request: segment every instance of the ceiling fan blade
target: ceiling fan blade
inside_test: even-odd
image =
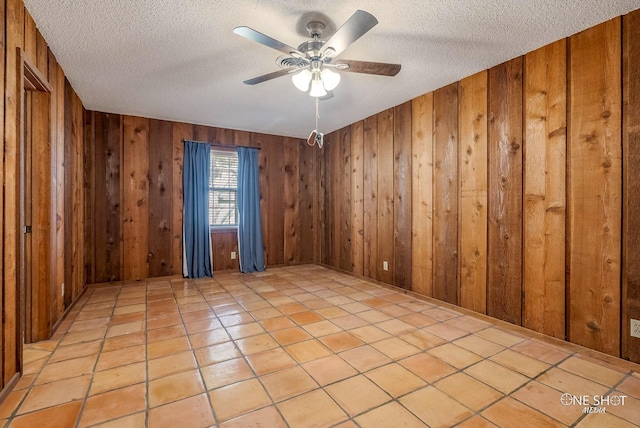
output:
[[[396,64],[362,61],[341,59],[336,61],[336,63],[331,63],[337,68],[342,71],[360,73],[388,76],[393,76],[397,75],[401,68],[401,64]],[[340,67],[340,64],[344,64],[348,65],[348,68],[344,68]]]
[[[251,28],[244,26],[238,26],[233,31],[234,33],[261,44],[289,55],[298,55],[304,58],[305,54],[296,49]]]
[[[329,39],[323,46],[321,50],[321,55],[325,54],[329,57],[336,57],[341,53],[349,46],[372,28],[378,23],[377,19],[369,13],[361,10],[357,10]],[[331,52],[327,51],[331,48]]]
[[[296,71],[296,69],[283,69],[277,71],[260,76],[250,79],[244,81],[245,84],[250,85],[254,85],[260,83],[289,74]]]

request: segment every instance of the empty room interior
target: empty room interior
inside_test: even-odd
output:
[[[349,1],[143,0],[131,1],[0,0],[2,49],[0,124],[0,281],[0,425],[7,427],[341,427],[640,427],[640,5],[637,0]]]

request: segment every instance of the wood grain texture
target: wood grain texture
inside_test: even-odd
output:
[[[434,172],[433,203],[434,209],[433,224],[434,230],[433,261],[433,297],[457,305],[459,300],[457,279],[458,251],[457,245],[458,237],[457,230],[458,226],[458,84],[455,83],[434,91]]]
[[[4,201],[5,171],[4,156],[0,161],[0,192],[0,248],[4,248],[4,217],[6,213]],[[9,331],[4,319],[0,325],[0,388],[4,388],[6,384],[5,379],[6,368],[3,354],[6,350],[5,341],[7,334],[13,334],[14,332]],[[3,96],[0,96],[0,153],[4,153],[5,147],[5,118],[6,89],[3,85]],[[6,58],[6,39],[7,35],[5,31],[7,22],[5,11],[6,2],[0,2],[0,44],[5,60]],[[5,310],[5,285],[4,265],[5,261],[4,256],[0,256],[0,287],[0,309]],[[0,65],[0,82],[5,82],[5,68]],[[12,317],[11,312],[7,316]]]
[[[523,80],[522,56],[489,69],[488,102],[489,115],[488,138],[489,191],[488,202],[488,258],[490,262],[488,267],[487,314],[500,319],[519,325],[522,317],[522,190]]]
[[[194,138],[194,132],[193,125],[182,123],[173,123],[173,153],[172,158],[173,162],[172,169],[172,198],[173,202],[172,209],[172,264],[174,267],[174,273],[178,274],[183,272],[183,246],[182,242],[183,236],[183,174],[184,152],[184,145],[183,140],[190,140]]]
[[[377,226],[378,262],[377,267],[379,280],[388,284],[393,284],[395,267],[394,228],[394,204],[395,200],[394,189],[394,149],[393,145],[394,129],[394,113],[392,108],[378,114],[377,124],[378,128],[378,215]],[[383,264],[386,260],[388,264],[388,270],[383,270]]]
[[[412,273],[411,290],[423,295],[433,296],[433,155],[433,91],[412,100],[412,207],[411,219],[412,223]]]
[[[621,135],[619,125],[621,121],[621,19],[614,19],[570,37],[569,72],[569,159],[568,184],[569,306],[568,336],[570,341],[613,355],[619,355],[620,337],[620,302],[621,182]]]
[[[294,139],[285,139],[283,148],[284,152],[284,235],[284,262],[287,264],[298,264],[300,260],[300,231],[299,198],[299,187],[300,183],[299,176],[298,165],[300,153],[300,149],[298,141]]]
[[[3,319],[3,364],[2,381],[4,386],[21,368],[21,346],[18,332],[20,320],[18,279],[19,253],[18,249],[19,239],[18,235],[19,225],[19,195],[18,191],[19,163],[18,142],[20,141],[18,126],[20,114],[20,95],[17,91],[18,79],[17,47],[23,48],[24,36],[24,6],[20,0],[6,0],[6,34],[4,106],[4,209],[2,222],[4,235],[3,244],[4,253],[3,270],[3,310],[6,315]]]
[[[49,64],[49,55],[50,51],[47,45],[47,43],[43,36],[37,28],[36,31],[36,61],[35,65],[40,71],[46,79],[47,78],[51,83],[51,78],[49,74],[50,69]]]
[[[93,112],[94,126],[94,139],[93,143],[96,157],[94,163],[96,196],[93,202],[93,208],[95,212],[94,222],[95,236],[95,258],[96,266],[95,281],[98,283],[116,281],[121,279],[122,251],[121,232],[122,228],[121,199],[121,155],[123,134],[121,116],[107,113]]]
[[[406,102],[394,108],[394,201],[394,274],[393,285],[407,289],[411,289],[412,276],[411,228],[412,176],[412,155],[411,151],[412,121],[411,102]]]
[[[61,308],[62,297],[60,292],[63,279],[60,275],[63,270],[63,245],[62,249],[62,255],[58,253],[60,247],[58,238],[61,200],[59,196],[60,186],[60,176],[63,171],[58,171],[60,163],[58,158],[60,131],[65,120],[59,120],[58,95],[58,65],[54,55],[48,50],[48,75],[52,90],[50,97],[50,107],[49,116],[51,123],[51,154],[50,161],[51,175],[50,198],[51,202],[50,221],[50,241],[51,249],[49,261],[51,268],[51,285],[49,291],[49,299],[50,305],[49,322],[52,327],[61,319],[63,312]],[[62,256],[62,260],[59,266],[59,261]]]
[[[325,192],[324,196],[325,210],[325,238],[323,248],[323,263],[333,266],[337,266],[339,254],[339,247],[336,247],[336,222],[339,222],[339,217],[336,217],[336,209],[337,203],[335,200],[339,190],[336,187],[336,176],[338,173],[339,163],[336,159],[338,150],[339,139],[334,132],[325,136],[324,142],[325,170]]]
[[[487,173],[487,72],[483,71],[461,80],[459,84],[459,182],[460,189],[459,200],[459,296],[460,306],[481,313],[486,313],[487,279],[487,191],[488,184]]]
[[[343,142],[341,136],[340,130],[331,134],[329,141],[332,145],[330,149],[330,164],[331,166],[329,178],[331,185],[330,201],[326,205],[331,208],[330,217],[331,232],[330,241],[330,262],[332,266],[340,268],[341,264],[341,258],[343,241],[347,241],[344,245],[350,245],[350,237],[341,237],[342,226],[342,208],[341,204],[344,203],[342,181],[343,176],[342,149]]]
[[[525,111],[524,168],[523,269],[523,298],[522,321],[523,326],[548,335],[564,339],[565,335],[565,232],[566,210],[566,40],[562,40],[529,53],[525,57]]]
[[[33,120],[32,112],[33,108],[33,92],[24,90],[20,109],[22,113],[20,121],[22,130],[19,148],[20,154],[20,229],[33,224],[33,211],[38,209],[37,201],[34,205],[33,190]],[[25,339],[25,343],[32,343],[37,335],[37,328],[39,321],[37,312],[39,304],[38,282],[34,279],[34,275],[37,279],[38,258],[34,256],[34,233],[30,234],[23,234],[20,239],[20,255],[19,284],[21,296],[21,303],[24,307],[25,320],[23,327]],[[26,59],[20,54],[18,61],[20,63]],[[25,79],[23,74],[20,79]]]
[[[325,247],[326,243],[326,210],[325,206],[326,184],[326,149],[314,151],[313,159],[314,165],[314,173],[317,183],[314,187],[313,194],[314,211],[313,215],[314,227],[316,227],[316,232],[313,237],[314,243],[313,261],[316,263],[323,263],[326,259],[326,251]]]
[[[319,255],[319,262],[325,264],[329,264],[330,233],[331,227],[330,219],[332,206],[328,205],[331,186],[330,173],[330,158],[329,153],[331,149],[331,134],[325,136],[322,152],[318,154],[320,161],[320,186],[319,190],[318,201],[320,208],[320,231],[321,235],[319,239],[318,247]]]
[[[237,240],[237,231],[225,232],[220,232],[216,231],[211,234],[213,261],[214,265],[213,266],[214,271],[229,270],[239,270],[239,258],[231,259],[231,253],[235,252],[237,256],[238,249]]]
[[[364,217],[363,221],[364,227],[364,244],[363,275],[374,280],[378,279],[378,237],[378,123],[378,116],[375,115],[363,120],[364,149],[364,183],[363,187],[364,191],[364,196],[363,207]]]
[[[262,150],[268,158],[266,164],[268,168],[266,184],[260,187],[261,194],[264,191],[265,187],[269,187],[269,194],[266,200],[268,209],[262,213],[263,222],[266,218],[267,229],[264,232],[263,239],[267,249],[267,254],[266,261],[267,265],[280,265],[285,263],[284,250],[284,194],[283,189],[285,184],[284,175],[284,147],[282,143],[282,137],[270,135],[266,137],[267,145]]]
[[[29,12],[25,9],[23,13],[24,19],[24,27],[23,31],[24,33],[23,51],[26,58],[31,64],[36,64],[37,50],[37,31],[35,22]]]
[[[31,256],[32,286],[34,291],[32,295],[32,310],[31,314],[33,325],[31,340],[36,341],[48,339],[51,333],[50,314],[50,309],[52,305],[50,291],[52,287],[51,276],[51,219],[50,214],[52,210],[51,189],[51,148],[49,115],[50,111],[50,93],[33,92],[31,99],[31,123],[32,127],[31,140],[31,201],[24,201],[32,205],[31,223],[33,232],[32,237],[33,250]]]
[[[71,227],[65,228],[65,270],[64,293],[64,305],[67,309],[83,290],[86,283],[86,277],[84,251],[84,212],[85,208],[83,179],[84,175],[84,119],[84,112],[82,104],[69,82],[65,78],[64,91],[64,138],[65,152],[64,156],[65,174],[65,223]]]
[[[84,220],[83,224],[84,236],[84,266],[86,279],[87,283],[95,283],[96,264],[95,237],[95,218],[97,215],[93,208],[93,203],[96,198],[95,187],[95,170],[94,163],[96,158],[94,141],[95,137],[94,121],[92,112],[83,110],[83,129],[84,133],[83,140],[83,172]]]
[[[7,181],[5,178],[5,161],[4,156],[0,161],[0,188],[0,248],[4,248],[5,243],[4,234],[5,229],[4,224],[4,216],[6,215],[4,199],[4,186]],[[7,348],[5,344],[7,335],[16,333],[9,330],[5,320],[4,319],[0,325],[0,388],[4,388],[6,384],[6,368],[4,354]],[[6,144],[5,141],[5,127],[6,113],[5,109],[6,101],[6,89],[3,85],[3,96],[0,97],[0,153],[4,153]],[[5,13],[6,9],[6,2],[0,2],[0,39],[0,43],[5,60],[6,60],[6,40],[8,36],[6,31],[8,20]],[[6,312],[5,305],[5,285],[6,277],[4,274],[4,266],[5,260],[4,256],[0,256],[0,297],[0,309]],[[6,75],[4,66],[0,66],[0,81],[4,84]],[[8,312],[8,317],[11,318],[13,314]],[[15,372],[10,374],[15,375]]]
[[[55,177],[56,183],[56,210],[55,214],[56,234],[55,240],[56,244],[56,249],[55,253],[56,261],[56,320],[59,320],[64,312],[64,296],[59,292],[63,287],[65,279],[65,165],[65,129],[64,125],[65,121],[65,89],[65,77],[62,69],[52,57],[49,64],[56,68],[53,81],[54,85],[54,95],[56,110],[54,114],[56,126],[56,137],[55,141],[56,149]]]
[[[640,339],[630,336],[630,319],[640,319],[640,201],[638,197],[640,193],[640,161],[640,80],[636,77],[640,76],[640,9],[623,17],[623,109],[624,113],[623,124],[623,169],[624,173],[623,182],[623,243],[622,310],[622,358],[628,359],[640,364]]]
[[[351,125],[350,129],[351,143],[351,163],[350,167],[351,181],[351,237],[352,259],[352,271],[355,275],[362,276],[364,272],[364,256],[365,252],[364,243],[364,121],[359,121]]]
[[[124,264],[124,280],[137,280],[148,278],[149,272],[149,230],[148,226],[149,212],[149,119],[131,116],[123,116],[124,144],[123,150],[124,192],[122,196],[123,218],[123,240],[124,252],[126,256],[123,260]]]
[[[296,144],[299,148],[298,169],[298,176],[299,182],[297,199],[298,197],[299,234],[298,263],[310,263],[314,261],[315,236],[318,232],[316,215],[317,207],[315,206],[317,187],[317,164],[314,157],[319,148],[308,146],[304,140],[295,140]]]
[[[337,267],[348,272],[352,272],[353,268],[352,263],[352,247],[351,206],[352,202],[351,191],[351,133],[350,127],[345,127],[340,130],[338,135],[339,141],[339,156],[340,166],[339,173],[336,174],[338,190],[338,204],[336,208],[336,213],[339,217],[339,221],[335,239],[339,244],[339,258]]]
[[[72,138],[74,142],[74,160],[75,164],[74,168],[73,197],[73,219],[75,227],[74,240],[73,244],[74,250],[74,263],[72,290],[70,297],[69,307],[76,298],[81,294],[85,287],[86,283],[86,272],[84,268],[84,246],[85,238],[84,234],[85,230],[83,226],[85,214],[84,211],[85,208],[83,186],[84,168],[84,135],[83,128],[84,108],[81,101],[76,92],[72,88],[72,113],[73,117],[72,130]]]
[[[149,207],[148,229],[149,267],[149,277],[155,277],[173,275],[176,271],[172,263],[173,259],[171,246],[173,221],[172,217],[173,191],[173,127],[171,121],[149,120],[149,152],[148,156],[149,174],[149,191],[148,195]]]

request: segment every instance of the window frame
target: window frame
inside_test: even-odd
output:
[[[237,181],[236,183],[236,187],[216,187],[212,186],[213,178],[211,178],[209,184],[209,194],[211,195],[216,191],[230,191],[235,192],[236,196],[235,200],[236,202],[236,224],[224,224],[216,225],[211,222],[213,215],[211,210],[214,206],[213,200],[209,209],[210,229],[211,233],[220,233],[233,232],[237,231],[239,217],[237,203]],[[212,144],[210,147],[210,155],[213,160],[215,152],[223,153],[225,152],[235,156],[237,160],[237,150],[235,146],[224,147]],[[210,161],[210,175],[213,177],[213,169]]]

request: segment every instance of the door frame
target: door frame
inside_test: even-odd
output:
[[[31,225],[25,224],[25,204],[32,202],[25,200],[25,165],[28,160],[33,162],[33,155],[27,157],[27,144],[31,145],[28,150],[33,153],[32,139],[27,140],[25,134],[25,127],[27,119],[25,115],[25,92],[30,91],[39,95],[45,94],[46,109],[47,113],[40,123],[47,131],[48,147],[52,149],[52,119],[51,114],[52,88],[48,80],[28,58],[22,49],[18,48],[17,52],[18,76],[18,93],[20,98],[19,111],[19,121],[17,129],[19,133],[19,178],[18,182],[19,190],[19,253],[18,257],[19,263],[18,275],[19,299],[18,312],[17,316],[19,321],[18,341],[19,351],[19,371],[22,372],[22,348],[28,336],[29,342],[48,339],[51,333],[51,326],[38,333],[29,332],[27,337],[26,324],[26,317],[31,315],[34,309],[31,305],[27,306],[26,298],[32,294],[27,289],[31,285],[26,283],[27,271],[32,269],[34,256],[32,255],[30,263],[26,262],[26,233],[25,226],[33,226],[34,218],[31,219]],[[45,240],[51,243],[52,233],[51,229],[55,230],[51,212],[44,214],[49,216],[48,223],[49,229],[36,231],[40,240]],[[39,287],[46,287],[47,296],[51,293],[51,289],[54,285],[51,274],[48,281],[41,283],[38,276],[31,274],[32,283],[38,282]],[[50,298],[36,301],[43,313],[50,314],[51,308]],[[38,242],[34,238],[35,234],[31,233],[33,253],[42,249],[36,247]],[[52,253],[52,247],[48,246],[45,250],[48,264]],[[53,198],[51,192],[45,195],[53,205]],[[37,321],[48,324],[50,319]],[[53,266],[45,267],[50,272]],[[33,103],[30,107],[30,115],[33,108]],[[48,174],[48,180],[51,181],[51,174]],[[33,123],[33,119],[28,122]],[[33,200],[33,191],[31,195]]]

